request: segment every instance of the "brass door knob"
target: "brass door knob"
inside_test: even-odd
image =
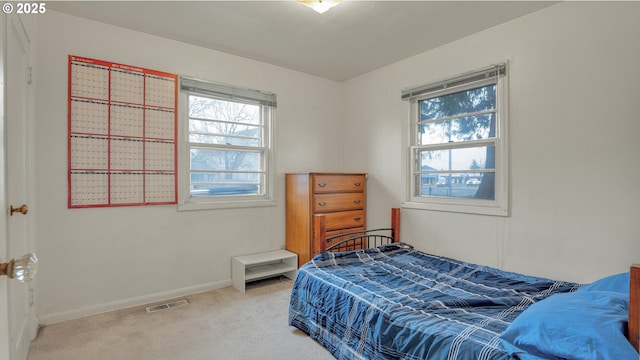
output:
[[[28,206],[25,204],[24,204],[17,208],[12,207],[14,206],[10,206],[10,213],[11,217],[15,212],[18,212],[24,215],[26,215],[28,212]]]

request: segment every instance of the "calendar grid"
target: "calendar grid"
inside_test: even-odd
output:
[[[68,117],[68,208],[75,208],[177,204],[177,144],[176,140],[177,102],[177,75],[126,65],[70,55],[68,61],[69,82],[68,97],[69,112]]]

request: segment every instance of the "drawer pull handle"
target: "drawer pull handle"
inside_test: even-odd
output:
[[[358,187],[362,184],[360,182],[358,182],[354,183],[354,185]]]
[[[360,204],[361,202],[361,200],[354,200],[355,205],[356,204]]]
[[[324,183],[319,183],[319,185],[318,183],[319,187],[324,187],[327,185]]]
[[[355,220],[354,221],[358,222],[359,221],[361,220],[361,217],[357,217],[353,219]]]
[[[321,206],[326,206],[326,202],[319,202],[318,205]]]

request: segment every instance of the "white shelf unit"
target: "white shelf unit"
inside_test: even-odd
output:
[[[297,273],[297,254],[284,250],[278,250],[269,252],[233,257],[232,260],[232,284],[238,290],[244,293],[246,283],[248,282],[267,278],[282,275],[294,280]]]

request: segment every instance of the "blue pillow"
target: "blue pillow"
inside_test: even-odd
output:
[[[622,273],[603,278],[592,283],[584,285],[576,291],[610,291],[619,292],[627,294],[629,293],[630,281],[630,272],[625,272],[627,273]]]
[[[638,354],[628,341],[625,334],[628,317],[628,299],[626,294],[607,291],[584,291],[554,295],[530,306],[512,322],[500,337],[500,341],[511,356],[516,355],[522,360],[545,359],[601,360],[638,360]]]

